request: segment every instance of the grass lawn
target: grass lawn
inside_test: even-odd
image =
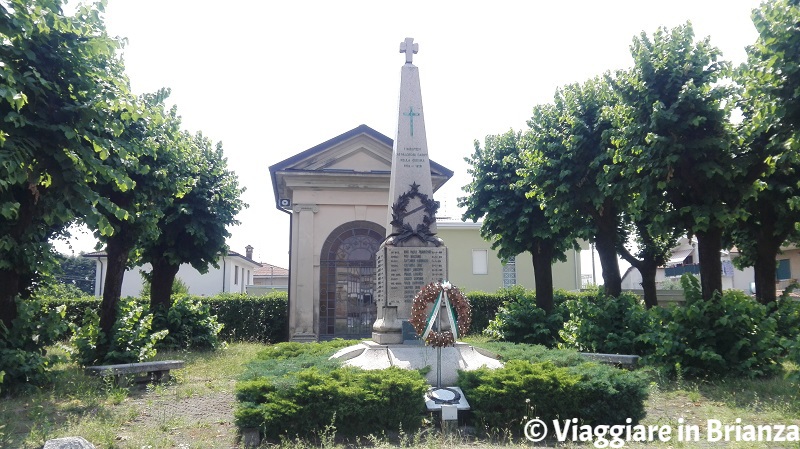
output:
[[[211,352],[161,352],[157,359],[184,359],[187,367],[174,373],[175,381],[166,385],[124,389],[85,375],[74,363],[59,366],[54,386],[23,394],[17,394],[0,399],[0,448],[41,448],[46,440],[66,436],[82,436],[99,448],[231,448],[237,446],[237,432],[233,423],[234,385],[245,366],[265,346],[257,344],[235,343],[222,350]],[[634,448],[655,447],[672,448],[715,447],[757,448],[800,448],[799,442],[783,443],[745,443],[705,442],[706,422],[712,418],[731,425],[739,417],[743,424],[773,424],[800,425],[800,392],[797,385],[780,379],[756,380],[727,380],[712,382],[667,381],[654,376],[644,425],[670,425],[677,433],[678,419],[683,418],[685,424],[699,425],[703,439],[699,442],[647,444],[630,443],[625,446]],[[375,438],[365,442],[376,447],[400,446],[415,447],[533,447],[532,443],[517,440],[488,443],[457,437],[443,439],[432,428],[415,435],[401,436],[400,441]],[[302,441],[284,442],[283,447],[310,447]],[[322,437],[323,447],[335,447],[331,439]],[[558,446],[561,447],[595,447],[590,444]]]

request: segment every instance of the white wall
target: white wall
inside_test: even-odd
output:
[[[211,296],[224,292],[246,292],[246,285],[252,283],[252,277],[256,265],[240,256],[225,256],[218,261],[219,268],[209,267],[208,273],[202,274],[188,264],[182,264],[176,276],[189,287],[189,293],[194,295]],[[121,296],[139,296],[143,287],[143,279],[139,271],[151,271],[151,264],[147,264],[126,271],[123,280]],[[102,296],[107,269],[107,260],[104,256],[96,259],[96,271],[95,296]],[[239,268],[239,276],[238,283],[234,283],[235,278],[234,267]],[[242,276],[242,268],[244,268],[244,280]]]

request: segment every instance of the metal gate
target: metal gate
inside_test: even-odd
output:
[[[370,222],[354,222],[343,226],[334,231],[324,245],[321,255],[324,259],[320,261],[320,339],[324,340],[333,338],[356,339],[370,337],[377,310],[374,296],[376,263],[375,255],[383,238],[382,228]]]
[[[339,338],[350,339],[357,339],[370,337],[376,316],[376,306],[374,298],[374,284],[375,266],[374,261],[367,261],[327,261],[327,282],[322,287],[322,292],[327,300],[323,300],[324,310],[320,311],[322,328],[320,338],[325,339]]]

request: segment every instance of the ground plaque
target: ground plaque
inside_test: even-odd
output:
[[[434,201],[418,69],[412,62],[419,46],[408,37],[400,46],[400,52],[405,53],[406,61],[401,70],[401,83],[399,99],[397,135],[394,143],[389,195],[387,237],[377,253],[376,300],[378,310],[372,338],[378,344],[394,344],[403,343],[402,325],[411,317],[411,304],[416,293],[426,284],[447,279],[447,253],[442,241],[436,235],[436,212],[440,204]]]

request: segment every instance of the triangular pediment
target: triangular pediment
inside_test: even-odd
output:
[[[391,167],[393,140],[381,133],[365,125],[360,126],[278,163],[270,167],[270,172],[299,170],[306,171],[347,171],[372,173],[379,172],[389,172]],[[452,175],[452,171],[431,160],[431,172],[433,176],[443,176],[448,178]]]
[[[360,134],[326,148],[320,148],[312,154],[308,154],[306,158],[297,161],[286,169],[303,170],[330,170],[364,172],[389,171],[391,166],[392,147],[380,142],[365,134]]]
[[[282,209],[291,203],[295,189],[335,190],[340,189],[356,189],[388,192],[390,178],[394,140],[365,125],[362,125],[349,131],[273,165],[269,169],[276,201],[278,208]],[[432,183],[434,192],[453,175],[452,171],[431,160],[430,162]]]

